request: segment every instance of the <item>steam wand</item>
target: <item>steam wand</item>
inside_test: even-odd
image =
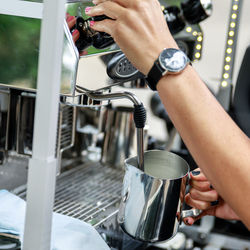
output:
[[[137,136],[137,148],[138,166],[140,170],[144,171],[144,135],[143,137],[144,132],[143,130],[145,125],[146,119],[146,111],[143,105],[143,104],[133,93],[129,92],[118,92],[114,93],[102,94],[89,91],[91,92],[85,92],[86,95],[90,98],[96,100],[107,100],[124,99],[128,99],[133,102],[134,106],[134,120],[136,128]]]

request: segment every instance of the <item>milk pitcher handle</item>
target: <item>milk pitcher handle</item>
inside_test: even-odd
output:
[[[183,210],[182,213],[182,219],[188,217],[196,217],[200,215],[203,211],[204,210],[196,209],[192,208],[194,209],[187,210]]]
[[[183,210],[181,213],[181,218],[183,219],[187,217],[196,217],[200,215],[203,211],[204,210],[198,209],[193,208],[188,210]],[[186,185],[188,186],[189,184],[190,178],[191,180],[190,173],[188,173],[188,176]]]

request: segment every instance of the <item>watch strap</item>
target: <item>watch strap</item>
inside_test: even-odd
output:
[[[154,91],[158,90],[156,88],[156,86],[157,84],[163,75],[164,71],[160,65],[159,62],[158,58],[154,63],[146,78],[147,83],[150,88]]]

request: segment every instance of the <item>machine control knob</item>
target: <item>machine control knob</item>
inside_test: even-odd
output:
[[[181,13],[180,9],[176,6],[172,6],[170,7],[166,7],[163,11],[164,16],[167,23],[170,31],[172,35],[173,35],[179,32],[184,29],[185,25],[185,23],[181,15]]]
[[[191,24],[196,24],[204,20],[209,17],[212,13],[212,0],[185,0],[182,4],[181,2],[181,6],[185,19]]]
[[[96,33],[93,37],[93,43],[92,45],[97,49],[104,49],[112,45],[113,43],[114,45],[114,41],[113,38],[108,34],[103,32],[100,32]]]
[[[81,17],[77,17],[76,25],[76,29],[79,31],[80,35],[79,39],[76,42],[76,46],[80,52],[81,51],[92,45],[97,49],[103,49],[108,47],[112,45],[114,42],[113,38],[108,34],[107,33],[94,31],[90,26],[90,21],[100,21],[109,18],[106,16],[102,15],[100,16],[92,17],[86,20],[85,20]]]

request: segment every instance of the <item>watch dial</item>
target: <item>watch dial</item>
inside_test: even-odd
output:
[[[185,68],[186,65],[188,61],[188,59],[184,52],[180,51],[182,50],[172,49],[165,49],[161,54],[159,58],[159,61],[162,68],[169,72],[178,72]]]

